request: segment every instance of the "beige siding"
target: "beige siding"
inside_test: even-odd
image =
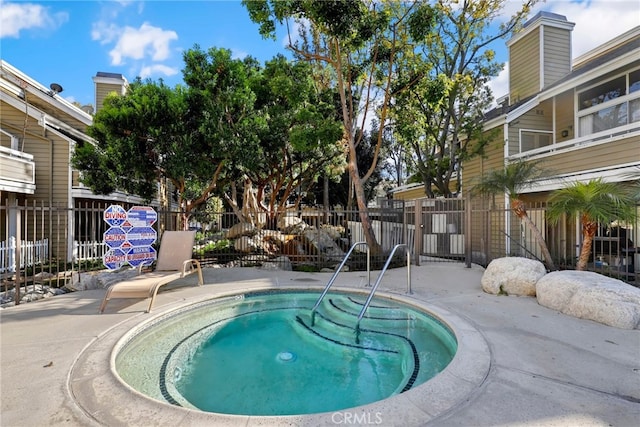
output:
[[[519,40],[510,47],[510,104],[514,104],[521,100],[538,92],[540,87],[539,73],[540,67],[540,62],[539,29],[535,29],[534,31]]]
[[[534,108],[516,119],[509,127],[508,133],[509,149],[509,155],[520,153],[520,140],[521,130],[531,133],[531,131],[553,131],[553,120],[552,122],[553,110],[552,101],[548,100],[540,104]],[[553,134],[549,134],[551,144]]]
[[[640,161],[640,144],[637,137],[606,143],[571,151],[561,152],[553,156],[545,158],[543,166],[555,173],[562,174],[573,173],[588,170],[612,167],[622,164],[626,164]]]
[[[462,189],[465,194],[470,191],[481,177],[492,170],[504,168],[503,141],[503,136],[501,131],[485,146],[485,156],[476,156],[466,161],[462,165]]]
[[[96,86],[96,112],[100,110],[103,106],[104,101],[108,94],[115,92],[119,95],[122,91],[122,85],[113,84],[97,83]]]
[[[23,183],[31,183],[32,181],[34,167],[34,163],[22,160],[6,157],[0,154],[0,179],[6,179]]]
[[[22,110],[16,109],[9,105],[2,103],[0,111],[0,122],[3,128],[7,131],[18,137],[22,140],[23,134],[28,137],[29,134],[36,137],[44,137],[44,127],[35,119],[30,116],[25,123],[25,114]],[[25,152],[29,152],[25,147]]]
[[[571,49],[570,45],[571,41],[569,30],[546,26],[543,29],[544,34],[543,39],[544,46],[543,53],[544,69],[543,81],[544,87],[547,87],[560,79],[570,72],[571,68],[570,53]]]
[[[49,248],[53,256],[64,257],[67,252],[67,236],[71,236],[73,231],[69,229],[69,219],[67,214],[69,210],[69,193],[70,189],[68,176],[69,170],[68,158],[69,148],[68,142],[49,131],[46,140],[33,140],[29,141],[30,150],[33,154],[37,164],[36,175],[36,192],[26,198],[30,203],[42,201],[49,205],[49,199],[57,210],[52,215],[53,223],[49,224],[48,220],[43,224],[45,231],[49,232],[49,225],[51,225],[51,231],[57,235],[55,239],[60,242],[57,246]]]
[[[393,192],[393,199],[398,200],[413,200],[425,197],[425,191],[424,185],[420,186],[401,191]]]
[[[3,129],[19,137],[24,147],[23,151],[34,156],[34,161],[36,165],[36,189],[33,195],[28,196],[28,200],[51,200],[56,203],[62,203],[67,206],[70,187],[68,176],[69,170],[69,143],[52,132],[47,132],[34,118],[29,117],[26,122],[24,112],[3,103],[1,121]],[[53,178],[54,186],[50,185]],[[24,134],[24,142],[22,140]]]
[[[555,105],[556,117],[556,142],[561,142],[573,139],[575,134],[574,127],[574,91],[570,90],[560,95],[555,98],[556,106]],[[567,137],[562,136],[563,131],[567,131]]]

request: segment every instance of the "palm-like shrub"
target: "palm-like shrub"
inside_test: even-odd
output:
[[[591,253],[593,239],[596,234],[599,223],[608,224],[615,220],[630,222],[635,221],[637,216],[636,207],[636,194],[632,187],[617,183],[605,182],[601,179],[596,179],[586,182],[576,182],[564,188],[554,191],[549,198],[550,206],[547,210],[547,216],[551,224],[557,223],[565,214],[571,216],[579,216],[583,237],[579,258],[576,266],[576,270],[584,270],[588,263]]]
[[[539,168],[535,162],[516,161],[508,164],[502,169],[495,170],[483,176],[478,183],[474,186],[472,191],[483,194],[507,194],[509,197],[511,209],[526,225],[532,233],[541,250],[543,257],[548,269],[555,270],[555,265],[552,259],[545,240],[541,232],[528,215],[524,201],[521,199],[520,194],[536,180],[546,176],[547,172]]]

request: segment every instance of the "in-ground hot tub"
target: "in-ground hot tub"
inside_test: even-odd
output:
[[[156,400],[183,407],[216,413],[265,416],[306,414],[341,410],[375,402],[406,391],[429,380],[443,370],[454,357],[457,347],[455,336],[447,326],[426,312],[386,298],[374,298],[360,325],[360,332],[356,340],[355,328],[357,317],[366,299],[364,295],[355,293],[333,293],[326,296],[311,323],[311,309],[319,296],[316,292],[290,291],[267,291],[242,294],[204,302],[166,315],[124,337],[115,354],[115,367],[120,377],[134,389]]]
[[[413,310],[426,313],[454,337],[457,345],[453,358],[440,373],[420,384],[420,380],[413,381],[409,389],[403,392],[397,388],[404,381],[403,389],[409,382],[405,377],[397,383],[391,396],[362,405],[339,410],[301,415],[273,415],[267,416],[226,414],[195,409],[176,387],[184,373],[179,363],[191,347],[184,342],[167,358],[171,349],[157,354],[156,364],[162,365],[166,359],[164,382],[167,391],[182,407],[168,401],[161,391],[159,397],[150,397],[125,382],[116,368],[121,362],[116,360],[133,348],[135,336],[140,337],[172,317],[188,313],[200,306],[212,307],[228,299],[242,300],[243,296],[275,289],[269,280],[265,279],[262,285],[259,280],[250,285],[246,282],[230,283],[217,290],[208,286],[190,291],[191,296],[164,307],[165,311],[158,310],[151,315],[140,313],[113,325],[93,340],[77,357],[68,376],[67,387],[75,409],[94,422],[104,425],[154,425],[165,424],[245,426],[250,425],[322,425],[348,422],[352,424],[365,423],[404,425],[422,425],[443,415],[468,400],[471,393],[476,392],[485,379],[490,367],[490,352],[482,335],[466,320],[441,306],[431,304],[419,296],[379,292],[375,294],[385,298],[380,306],[385,306],[389,300],[401,303]],[[316,316],[315,327],[330,329],[331,335],[306,339],[324,340],[344,333],[343,343],[355,344],[352,320],[349,313],[332,320],[336,323],[346,323],[350,327],[328,326],[322,317],[327,315],[323,307]],[[269,360],[286,365],[296,362],[301,355],[290,346],[283,347]],[[308,306],[304,306],[293,316],[296,335],[309,325]],[[364,318],[361,323],[360,344],[373,342],[369,319]],[[347,288],[356,302],[348,302],[356,307],[369,294],[365,289]],[[160,391],[159,371],[148,368],[140,369]],[[323,289],[304,286],[291,287],[290,291],[311,290],[314,299]],[[414,369],[406,364],[401,371],[403,375]],[[217,317],[221,322],[218,328],[225,329],[224,317]],[[276,392],[274,397],[281,400],[284,393]],[[378,365],[365,359],[370,368]],[[420,361],[420,370],[429,365]]]

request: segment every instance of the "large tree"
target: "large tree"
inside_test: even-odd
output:
[[[338,175],[345,167],[344,154],[339,144],[342,136],[342,130],[335,106],[332,101],[333,91],[318,91],[314,83],[308,63],[288,61],[284,56],[276,56],[251,77],[249,84],[256,97],[255,111],[262,119],[263,126],[256,128],[257,140],[256,151],[252,156],[253,161],[243,164],[242,172],[245,185],[244,192],[253,192],[255,196],[254,209],[265,216],[269,225],[275,225],[278,215],[283,212],[288,203],[299,204],[304,196],[309,192],[320,175],[329,176]],[[227,200],[234,204],[235,199],[228,194]]]
[[[332,206],[341,205],[351,211],[349,203],[352,199],[351,195],[353,187],[351,184],[350,172],[346,170],[336,179],[330,179],[327,184],[328,189],[327,202],[327,206]],[[373,130],[369,131],[365,131],[363,136],[356,148],[358,165],[361,172],[365,171],[372,162],[375,155],[375,150],[378,140],[378,125],[376,121],[373,122]],[[386,164],[382,162],[378,162],[375,169],[363,186],[366,199],[368,203],[375,199],[377,186],[382,182]],[[316,201],[323,201],[323,194],[324,190],[321,185],[317,185],[314,189],[314,196]],[[383,137],[383,149],[387,148],[390,142],[386,137]]]
[[[325,1],[303,0],[289,1],[267,0],[243,0],[251,19],[260,25],[260,33],[267,37],[275,37],[276,23],[286,23],[289,30],[289,47],[297,57],[314,65],[316,79],[319,85],[331,85],[338,92],[342,115],[344,149],[347,155],[348,167],[366,241],[374,254],[380,253],[382,248],[376,239],[368,212],[364,184],[375,169],[381,145],[381,138],[376,146],[374,158],[366,173],[360,174],[357,156],[358,129],[363,129],[376,101],[381,103],[380,121],[384,124],[386,120],[386,108],[389,100],[395,54],[398,44],[405,42],[406,22],[414,8],[414,3],[340,0]],[[297,31],[292,31],[291,23],[295,24]]]
[[[191,211],[206,202],[232,168],[227,167],[231,161],[238,162],[250,157],[255,116],[253,112],[254,94],[248,89],[246,65],[242,61],[232,59],[229,50],[213,48],[205,53],[197,47],[184,53],[185,64],[184,79],[187,86],[168,87],[162,82],[134,80],[124,96],[109,95],[87,132],[97,140],[97,145],[85,144],[77,146],[72,159],[73,166],[81,172],[81,180],[96,193],[105,195],[119,189],[151,201],[156,196],[158,181],[168,180],[176,190],[185,228]]]
[[[394,88],[392,117],[396,134],[411,152],[412,164],[408,166],[419,174],[425,186],[425,193],[430,197],[440,194],[446,197],[451,197],[460,191],[459,167],[464,160],[480,152],[488,140],[482,133],[482,118],[493,97],[487,85],[490,79],[497,76],[503,65],[496,60],[491,45],[520,27],[536,0],[525,0],[517,12],[500,25],[495,22],[505,14],[506,0],[441,0],[434,2],[433,8],[436,18],[436,31],[426,31],[418,25],[411,26],[411,35],[414,43],[399,56],[396,81]]]

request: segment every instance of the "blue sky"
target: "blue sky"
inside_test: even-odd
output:
[[[204,49],[215,46],[230,49],[236,57],[253,56],[262,62],[271,58],[278,53],[286,53],[284,29],[276,41],[262,39],[239,0],[161,1],[12,1],[0,0],[0,57],[47,87],[53,81],[64,87],[63,98],[83,104],[93,104],[94,98],[92,77],[99,71],[121,73],[130,81],[139,76],[156,80],[162,77],[169,86],[181,82],[182,52],[197,43]],[[538,5],[533,13],[541,9],[565,15],[570,22],[576,23],[573,33],[573,57],[578,56],[606,41],[640,24],[640,2],[636,0],[587,0],[583,1],[549,0]],[[495,96],[500,96],[507,93],[506,71],[492,82]],[[497,50],[499,59],[506,60],[506,50],[503,40],[492,47]],[[505,12],[518,8],[518,1],[507,1]]]

